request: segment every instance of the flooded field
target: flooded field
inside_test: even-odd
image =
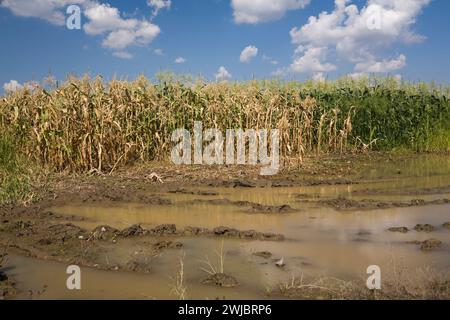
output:
[[[437,273],[443,274],[447,287],[450,267],[450,162],[447,157],[425,157],[393,166],[380,166],[361,172],[356,183],[332,185],[326,184],[272,188],[235,188],[195,186],[179,188],[175,186],[147,195],[160,201],[154,203],[105,201],[90,203],[78,201],[59,204],[48,209],[58,224],[68,224],[83,231],[66,246],[53,244],[51,236],[39,236],[39,246],[43,242],[52,249],[38,259],[11,253],[7,272],[16,280],[20,298],[47,299],[109,298],[118,299],[177,299],[177,280],[182,270],[182,286],[185,290],[184,298],[201,299],[269,299],[292,297],[285,294],[302,277],[314,279],[338,279],[344,283],[348,281],[364,287],[367,277],[366,269],[373,264],[381,268],[383,283],[399,281],[399,277],[411,280],[419,273],[430,279]],[[66,266],[75,262],[80,264],[82,272],[82,289],[71,291],[66,288]],[[223,278],[211,280],[211,274],[222,274]],[[71,249],[83,253],[72,254]],[[314,298],[323,297],[319,292]],[[302,294],[293,298],[305,298]]]

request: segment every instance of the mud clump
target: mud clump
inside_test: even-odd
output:
[[[136,257],[127,262],[125,269],[128,271],[142,273],[150,273],[152,269],[151,268],[149,264],[149,259],[146,257]]]
[[[297,211],[295,210],[291,207],[289,205],[273,206],[269,206],[258,204],[252,204],[250,210],[249,208],[248,212],[253,213],[264,213],[268,214],[273,213],[289,213]]]
[[[429,224],[417,224],[414,228],[415,231],[420,232],[427,232],[427,233],[435,231],[436,228],[433,226]]]
[[[164,249],[180,249],[184,246],[183,245],[181,242],[165,241],[159,241],[153,245],[153,249],[157,251],[160,251]]]
[[[254,230],[247,230],[243,231],[228,227],[220,226],[211,230],[206,228],[188,226],[183,231],[177,231],[176,224],[163,224],[149,230],[143,229],[140,225],[136,224],[121,231],[112,227],[106,225],[97,227],[92,231],[87,239],[89,240],[110,241],[114,241],[120,238],[129,238],[143,236],[161,237],[164,236],[212,236],[233,238],[240,239],[263,240],[268,241],[280,241],[284,240],[284,236],[280,234],[276,234],[267,232],[258,232]],[[82,229],[76,229],[69,238],[78,236],[80,234],[84,234]],[[85,237],[83,236],[78,239],[82,239]]]
[[[253,230],[246,230],[248,231],[244,231],[238,232],[239,237],[242,238],[249,239],[253,239],[257,238],[261,235],[262,236],[263,234],[259,234],[259,233]]]
[[[40,233],[43,237],[36,242],[40,245],[44,245],[45,246],[55,244],[64,244],[69,241],[77,239],[84,239],[88,233],[85,230],[79,227],[69,223],[67,224],[58,224],[49,226],[45,228]]]
[[[68,240],[74,239],[78,239],[79,237],[83,237],[86,235],[86,231],[83,229],[77,226],[70,223],[66,224],[61,224],[53,225],[48,228],[49,233],[52,235],[52,239],[55,239],[63,243],[67,241]]]
[[[173,235],[177,233],[176,225],[174,224],[163,224],[149,230],[148,233],[151,235]]]
[[[333,199],[311,200],[298,200],[298,202],[311,203],[322,206],[326,206],[334,209],[340,211],[363,210],[390,209],[388,208],[404,208],[421,206],[436,205],[440,205],[450,203],[450,199],[442,199],[430,201],[426,201],[421,199],[415,199],[408,202],[384,202],[371,199],[355,200],[348,199],[345,197],[340,196],[340,197]]]
[[[219,194],[218,192],[206,190],[207,191],[201,190],[191,191],[184,189],[181,188],[177,189],[168,191],[168,193],[175,194],[195,195],[206,196],[218,196]]]
[[[300,200],[319,199],[322,197],[318,194],[314,194],[302,193],[298,193],[300,194],[296,194],[295,197]]]
[[[272,214],[277,214],[297,212],[297,210],[286,204],[273,206],[260,204],[247,201],[234,201],[227,199],[211,199],[207,200],[201,199],[197,199],[192,201],[188,201],[187,204],[196,204],[203,203],[213,205],[225,206],[227,205],[241,207],[249,207],[245,212],[249,213]]]
[[[408,233],[409,231],[410,230],[406,227],[392,227],[387,230],[391,232],[404,233]]]
[[[420,245],[422,244],[422,241],[416,240],[412,240],[414,241],[408,241],[406,242],[407,244]]]
[[[435,227],[429,224],[417,224],[414,228],[415,231],[420,232],[427,232],[427,233],[435,231],[436,229]],[[406,227],[391,227],[393,228],[389,228],[388,231],[393,232],[404,233],[408,233],[409,231],[410,230]]]
[[[16,284],[14,280],[5,273],[3,269],[5,267],[7,260],[7,254],[5,251],[4,253],[0,253],[0,300],[7,299],[12,297],[15,296],[18,292],[15,287]]]
[[[260,251],[262,252],[257,252],[253,253],[253,255],[264,259],[270,259],[272,257],[272,253],[267,251]]]
[[[209,200],[201,199],[194,199],[196,200],[189,201],[186,203],[190,205],[193,204],[205,204],[216,205],[221,206],[232,205],[240,207],[251,206],[255,204],[247,201],[234,201],[227,199],[207,199]]]
[[[450,192],[450,185],[448,186],[439,187],[431,188],[426,188],[420,189],[416,187],[413,189],[373,189],[365,188],[367,189],[356,190],[351,193],[354,195],[368,195],[372,196],[377,195],[386,195],[407,196],[414,195],[418,196],[429,195],[440,194],[444,194]]]
[[[34,223],[30,221],[24,221],[20,220],[13,223],[9,226],[9,229],[15,232],[16,232],[16,237],[26,237],[34,235],[36,232]]]
[[[225,288],[230,288],[235,287],[239,285],[238,281],[233,277],[229,275],[222,273],[217,273],[211,275],[200,283],[207,285],[212,285]]]
[[[213,231],[212,231],[214,235],[223,236],[227,236],[236,237],[239,235],[239,231],[235,229],[221,226],[213,229]]]
[[[88,233],[87,231],[71,223],[48,225],[50,224],[44,223],[18,220],[20,221],[8,222],[4,230],[14,233],[17,238],[28,238],[37,237],[37,244],[46,245],[61,243],[65,243],[70,240],[77,239],[81,237],[85,237]]]
[[[228,180],[216,179],[214,180],[208,180],[203,182],[208,186],[213,187],[218,187],[237,188],[256,188],[257,184],[253,182],[246,180],[242,179]]]
[[[316,199],[304,199],[298,200],[298,202],[307,203],[312,203],[319,206],[323,206],[327,207],[332,208],[338,211],[361,210],[369,210],[373,209],[386,208],[393,204],[386,203],[374,201],[375,200],[353,200],[345,197],[341,196],[333,199],[320,199],[320,197]]]
[[[253,183],[248,181],[242,180],[236,180],[232,182],[231,182],[230,186],[234,188],[239,188],[237,187],[244,188],[254,188],[257,186]]]
[[[18,291],[15,287],[16,285],[15,281],[4,274],[4,273],[0,272],[0,300],[2,300],[12,298],[17,295]]]
[[[177,234],[176,225],[174,224],[166,224],[160,225],[152,229],[148,230],[143,229],[140,224],[136,224],[131,226],[120,231],[118,229],[105,225],[96,227],[92,232],[89,239],[96,240],[114,240],[120,237],[125,238],[129,238],[142,236],[149,235],[154,236],[173,235]]]
[[[411,200],[411,205],[414,206],[420,206],[426,204],[425,200],[419,199],[415,199]]]
[[[431,251],[438,248],[442,245],[442,242],[440,240],[434,239],[429,239],[422,242],[421,245],[420,249],[423,251]]]
[[[254,230],[239,231],[239,230],[232,228],[220,226],[213,229],[212,234],[217,236],[246,239],[257,239],[261,240],[280,241],[284,240],[284,236],[279,234],[267,233],[258,232]]]
[[[155,205],[170,205],[173,203],[168,199],[162,198],[158,196],[139,193],[140,192],[124,192],[124,190],[116,189],[112,188],[101,192],[103,190],[97,190],[95,193],[86,195],[80,200],[85,203],[108,202],[136,202],[144,204]]]
[[[370,231],[366,230],[361,230],[355,235],[363,237],[372,235],[372,233]]]
[[[360,201],[348,199],[344,197],[339,197],[335,199],[318,200],[316,203],[327,206],[339,211],[352,210],[365,210],[382,209],[400,206],[402,205],[399,203],[391,203],[379,202],[374,200],[366,199]]]
[[[193,227],[189,226],[185,228],[183,234],[189,236],[195,236],[204,235],[209,233],[209,231],[207,228]]]
[[[284,236],[280,234],[266,233],[262,233],[261,236],[257,237],[261,240],[272,241],[282,241],[286,238]]]
[[[338,210],[344,210],[354,208],[362,208],[366,206],[360,202],[348,199],[343,197],[338,197],[340,198],[334,199],[318,201],[330,207],[336,208],[334,209]]]
[[[151,205],[155,205],[166,206],[172,205],[172,201],[168,199],[157,197],[150,197],[143,195],[136,197],[136,201],[140,203]]]
[[[117,236],[121,233],[119,230],[109,226],[105,225],[101,226],[99,226],[94,229],[91,233],[89,239],[92,240],[100,240],[104,241],[115,240]]]
[[[140,225],[136,224],[132,226],[121,231],[120,234],[121,236],[126,238],[131,237],[141,236],[144,235],[145,231],[144,230]]]

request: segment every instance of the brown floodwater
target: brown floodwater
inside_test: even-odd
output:
[[[74,203],[52,209],[53,212],[86,218],[76,224],[89,229],[106,224],[120,229],[140,223],[145,229],[168,223],[176,224],[178,229],[190,226],[211,228],[225,226],[243,230],[252,229],[261,232],[282,233],[287,239],[278,242],[236,239],[220,239],[204,237],[190,238],[181,237],[170,239],[184,243],[182,250],[166,250],[150,260],[151,270],[149,275],[82,268],[82,291],[70,291],[66,289],[66,264],[12,256],[10,273],[14,276],[23,292],[22,297],[69,299],[89,298],[106,299],[173,299],[177,297],[172,292],[173,278],[179,269],[179,258],[183,256],[185,281],[188,297],[196,299],[268,299],[267,292],[294,275],[298,276],[302,274],[335,277],[346,280],[357,280],[365,283],[367,266],[380,265],[384,279],[388,279],[394,267],[405,266],[408,270],[429,267],[445,272],[450,271],[450,230],[443,228],[443,223],[450,221],[450,204],[392,208],[384,209],[339,211],[310,202],[298,201],[303,197],[329,199],[341,196],[356,200],[368,199],[383,201],[410,201],[415,199],[432,200],[450,198],[450,161],[445,156],[437,159],[433,157],[392,165],[383,165],[366,172],[366,182],[353,185],[242,189],[214,188],[218,196],[207,196],[180,194],[160,194],[162,198],[172,199],[173,205],[148,205],[125,203],[90,205]],[[220,288],[202,285],[200,281],[208,276],[201,268],[206,267],[205,260],[209,259],[212,264],[217,264],[219,259],[217,252],[222,246],[225,258],[224,271],[237,279],[240,285],[234,288]],[[136,239],[124,239],[109,248],[103,257],[110,265],[119,265],[135,254],[148,250],[148,242]],[[215,199],[244,200],[267,205],[290,205],[297,212],[278,214],[259,214],[246,212],[244,207],[195,202],[198,199],[206,200]],[[411,231],[406,234],[387,232],[390,227],[407,227],[412,230],[416,224],[430,224],[438,228],[432,233]],[[423,241],[431,238],[439,239],[443,244],[439,249],[429,252],[421,252],[420,246],[407,243],[411,241]],[[272,252],[272,259],[263,259],[252,254],[261,251]],[[282,258],[286,264],[285,268],[279,269],[273,262]],[[376,194],[364,194],[363,190],[377,190]],[[45,292],[38,294],[45,287]]]

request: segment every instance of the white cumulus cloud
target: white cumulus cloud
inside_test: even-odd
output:
[[[245,63],[246,63],[250,62],[252,58],[256,57],[258,53],[258,48],[255,48],[257,47],[250,45],[252,46],[246,46],[248,47],[244,48],[240,55],[240,62]]]
[[[302,55],[296,57],[290,67],[291,70],[298,73],[307,72],[328,72],[336,70],[336,66],[330,63],[325,62],[327,51],[327,47],[310,47],[304,51]]]
[[[106,34],[106,37],[101,44],[106,48],[120,51],[132,45],[146,45],[153,41],[153,39],[157,37],[160,32],[160,28],[156,25],[146,20],[140,20],[132,18],[127,19],[121,17],[120,11],[116,8],[112,7],[108,4],[93,4],[88,6],[84,13],[88,20],[84,27],[85,32],[90,35],[95,35]]]
[[[239,24],[245,23],[246,24],[256,24],[264,22],[273,21],[279,19],[289,10],[294,10],[303,8],[309,4],[311,0],[232,0],[231,3],[235,22]]]
[[[175,63],[178,64],[182,64],[186,62],[186,59],[182,57],[179,57],[175,59]]]
[[[160,10],[165,9],[170,9],[172,2],[171,4],[171,0],[148,0],[147,3],[149,6],[153,7],[153,16],[157,16]]]
[[[65,25],[65,10],[67,6],[76,4],[81,5],[92,0],[22,0],[0,0],[0,7],[8,8],[14,15],[24,17],[33,17],[42,19],[54,24],[62,26]]]
[[[3,85],[3,89],[7,92],[13,92],[19,90],[23,88],[23,84],[22,86],[18,81],[14,80],[10,80],[10,81],[6,83]]]
[[[113,51],[115,56],[121,55],[125,48],[132,46],[146,45],[152,42],[160,33],[160,28],[148,19],[126,18],[118,8],[114,7],[107,3],[101,3],[95,0],[0,0],[0,6],[7,8],[15,15],[25,17],[34,17],[42,19],[59,26],[65,26],[66,13],[65,11],[68,5],[80,5],[85,18],[85,22],[83,28],[86,34],[93,36],[103,36],[102,46]],[[164,8],[170,7],[170,1],[149,1],[148,4],[156,10],[160,10]]]
[[[402,54],[397,58],[389,60],[390,59],[385,59],[381,61],[376,61],[370,60],[358,63],[355,66],[355,71],[359,72],[376,73],[381,73],[394,71],[403,68],[406,64],[406,56]]]
[[[216,74],[215,75],[216,81],[223,81],[231,78],[232,76],[224,66],[221,66],[218,70]]]
[[[311,16],[306,24],[299,28],[293,28],[290,33],[293,44],[298,45],[297,53],[304,52],[301,58],[296,57],[291,67],[292,71],[304,72],[309,71],[321,72],[333,70],[332,65],[324,62],[324,55],[312,54],[312,50],[333,51],[340,59],[352,63],[355,67],[355,74],[366,73],[380,73],[398,70],[406,65],[406,56],[401,54],[393,58],[386,58],[385,52],[397,43],[416,43],[422,41],[424,37],[414,33],[411,29],[424,7],[428,5],[431,0],[368,0],[365,6],[360,9],[350,0],[335,0],[335,9],[331,12],[323,12],[316,16]],[[312,55],[317,58],[313,60],[312,65],[308,67],[304,62],[311,62]]]
[[[108,4],[102,4],[92,3],[84,10],[84,14],[88,21],[84,26],[85,32],[90,35],[98,35],[120,29],[131,29],[136,27],[137,21],[133,19],[125,20],[121,18],[119,8],[112,7]]]

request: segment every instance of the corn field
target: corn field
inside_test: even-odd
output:
[[[300,158],[311,154],[355,152],[375,149],[380,150],[405,149],[417,151],[448,151],[450,144],[450,105],[448,99],[450,90],[430,84],[413,84],[399,83],[392,79],[370,79],[358,81],[346,79],[323,83],[305,82],[255,81],[239,83],[207,83],[200,81],[189,83],[182,81],[159,81],[154,84],[144,77],[131,81],[112,80],[106,83],[100,76],[94,79],[84,78],[68,78],[64,83],[47,87],[38,85],[5,95],[0,101],[0,126],[2,134],[13,140],[20,154],[40,165],[45,165],[59,171],[66,170],[82,172],[92,171],[107,172],[117,167],[137,161],[168,159],[172,147],[171,136],[174,129],[184,128],[192,132],[194,121],[203,121],[203,128],[232,129],[265,129],[278,128],[280,132],[281,157],[285,159]]]

